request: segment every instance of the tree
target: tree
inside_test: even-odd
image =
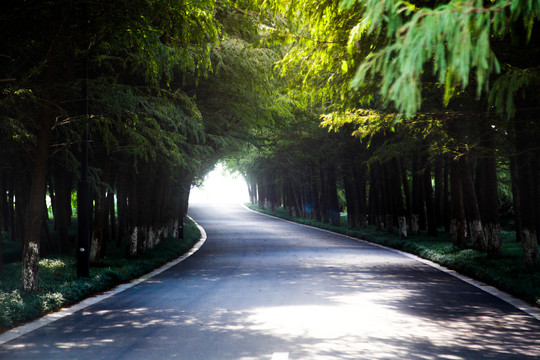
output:
[[[533,121],[535,105],[538,101],[539,55],[537,22],[540,14],[540,3],[536,1],[456,1],[402,2],[366,0],[345,0],[337,4],[333,2],[316,3],[279,1],[277,8],[292,14],[300,24],[291,27],[296,44],[284,62],[285,70],[290,69],[302,77],[297,83],[309,87],[324,80],[323,92],[313,92],[320,99],[329,99],[328,94],[341,94],[343,98],[327,106],[325,112],[338,111],[325,117],[322,122],[331,129],[353,123],[358,128],[352,134],[374,134],[398,123],[416,122],[418,118],[427,120],[423,137],[431,131],[444,135],[437,140],[439,154],[453,153],[451,168],[469,169],[462,160],[471,157],[473,166],[479,153],[475,144],[487,142],[481,140],[488,127],[505,129],[516,136],[518,169],[524,172],[522,176],[516,176],[520,198],[527,197],[518,213],[528,213],[520,238],[524,238],[524,263],[530,266],[538,263],[535,218],[538,211],[534,201],[537,192],[534,177],[537,172],[537,143],[528,135],[537,133],[538,121]],[[472,182],[472,175],[465,178],[453,177],[454,181],[461,181],[461,186],[453,185],[453,197],[465,196],[463,216],[467,216],[475,248],[485,248],[479,208]],[[486,171],[490,194],[481,196],[495,198],[496,178],[494,171]],[[496,234],[488,236],[488,248],[492,255],[500,252],[500,243]],[[452,128],[451,123],[457,121],[474,130],[475,139],[457,127]],[[490,224],[485,230],[491,234],[497,217],[485,217]],[[347,82],[356,92],[352,94],[342,85]],[[461,210],[452,212],[459,223]],[[364,116],[355,116],[363,106]],[[485,120],[488,113],[493,113],[486,126]],[[490,151],[492,159],[497,152],[493,147]],[[452,199],[455,205],[461,204],[462,200]]]
[[[50,152],[60,125],[80,126],[80,113],[74,105],[80,97],[80,82],[84,59],[88,55],[91,59],[92,88],[106,84],[113,89],[138,88],[142,86],[157,100],[160,96],[158,89],[167,89],[175,71],[202,75],[209,67],[208,43],[216,39],[217,30],[212,18],[213,1],[186,3],[175,1],[152,2],[141,0],[124,7],[102,1],[88,4],[84,1],[56,1],[44,3],[11,1],[3,4],[2,19],[2,71],[2,105],[4,118],[29,136],[31,147],[28,163],[32,168],[25,221],[23,275],[22,289],[26,291],[35,290],[38,286],[37,266],[39,258],[40,236],[45,197],[45,185]],[[134,92],[118,91],[119,95],[127,95],[132,103],[144,99]],[[25,102],[31,105],[21,114],[17,114],[13,104]],[[93,119],[107,118],[109,114],[94,114]],[[151,103],[137,102],[143,108]],[[144,110],[154,111],[148,106]]]
[[[526,100],[519,98],[518,91],[526,88],[529,94],[538,94],[538,89],[534,84],[538,78],[538,58],[530,55],[538,53],[538,30],[534,26],[540,15],[540,3],[521,1],[495,1],[485,5],[480,1],[451,1],[441,4],[435,2],[433,7],[416,7],[407,3],[393,7],[389,1],[378,7],[371,1],[360,2],[352,0],[341,2],[347,8],[358,3],[365,4],[364,21],[357,26],[364,26],[368,33],[382,30],[390,41],[385,47],[368,55],[365,60],[357,69],[355,77],[350,84],[355,87],[360,87],[365,80],[376,76],[381,79],[380,95],[408,117],[422,110],[423,82],[426,78],[425,70],[431,70],[438,83],[444,88],[443,104],[448,104],[452,98],[459,98],[469,84],[475,84],[477,97],[489,95],[489,106],[493,105],[499,113],[510,118],[527,117],[528,108],[538,100],[537,95],[528,95]],[[523,230],[524,244],[524,263],[530,266],[538,263],[536,231],[531,218]],[[522,123],[517,121],[516,143],[523,147],[517,152],[521,154],[528,153],[534,158],[533,144],[526,137]],[[530,167],[531,161],[522,156],[517,158],[524,172],[523,180],[534,178]],[[525,180],[521,185],[528,200],[534,198],[533,186]],[[495,254],[499,252],[499,241],[490,235],[490,253]],[[474,218],[473,223],[478,222],[480,217],[474,207],[469,207],[468,214]],[[525,206],[527,214],[535,213],[535,206],[526,202],[521,209],[522,215]],[[537,131],[538,123],[529,122],[526,129],[529,134]],[[471,181],[467,180],[462,188],[469,195],[474,195],[470,190]],[[361,35],[351,34],[351,41],[359,39]],[[494,178],[494,173],[490,171],[490,181]],[[516,51],[504,51],[509,47]],[[494,226],[492,216],[490,228]]]

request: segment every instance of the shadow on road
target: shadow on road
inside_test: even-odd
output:
[[[183,263],[125,292],[0,347],[0,358],[36,359],[102,359],[270,360],[273,353],[288,353],[291,360],[428,359],[508,359],[532,360],[540,358],[540,322],[494,297],[447,274],[399,254],[347,238],[234,209],[230,211],[199,209],[192,214],[206,230],[208,239],[204,247]]]

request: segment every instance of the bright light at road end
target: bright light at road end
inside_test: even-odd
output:
[[[209,203],[244,203],[249,201],[249,197],[247,185],[243,177],[239,174],[230,174],[220,162],[206,177],[201,187],[192,187],[190,195],[190,203],[198,203],[202,202]]]

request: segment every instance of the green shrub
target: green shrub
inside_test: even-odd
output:
[[[503,255],[500,259],[488,259],[486,254],[470,248],[463,249],[455,247],[450,241],[448,233],[440,232],[439,237],[430,237],[423,233],[402,240],[397,234],[390,234],[386,232],[376,231],[373,227],[353,229],[348,228],[345,220],[340,227],[301,218],[291,218],[284,209],[274,212],[260,209],[257,205],[247,204],[250,209],[300,223],[329,230],[407,252],[411,253],[440,264],[446,267],[500,289],[534,305],[540,306],[540,272],[527,270],[522,264],[522,253],[521,244],[516,242],[514,232],[502,231]]]
[[[124,250],[111,248],[104,260],[96,267],[90,268],[90,278],[77,278],[76,273],[76,259],[72,256],[57,256],[41,259],[39,265],[39,290],[32,293],[23,293],[19,290],[21,279],[21,262],[7,264],[0,272],[0,332],[14,327],[66,306],[79,302],[88,297],[108,290],[119,284],[135,279],[180,256],[192,247],[200,239],[200,232],[192,222],[188,221],[185,228],[184,239],[167,238],[153,249],[135,258],[129,259],[123,258]]]

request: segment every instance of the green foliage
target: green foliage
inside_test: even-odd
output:
[[[272,68],[281,56],[281,48],[267,41],[268,35],[261,24],[267,16],[253,7],[253,3],[240,1],[231,6],[221,5],[217,7],[216,19],[221,24],[222,32],[220,42],[211,47],[210,57],[212,64],[212,72],[205,78],[189,84],[192,89],[186,92],[193,94],[197,105],[202,115],[202,119],[207,138],[206,144],[211,149],[206,155],[206,160],[200,163],[196,178],[202,178],[205,172],[212,168],[215,162],[226,157],[230,158],[244,149],[247,142],[261,142],[265,132],[272,132],[275,127],[292,120],[290,97],[282,92]]]
[[[132,157],[142,159],[146,161],[158,158],[170,160],[171,166],[187,166],[188,158],[187,149],[182,146],[190,144],[195,145],[204,142],[205,136],[201,116],[193,100],[180,91],[162,91],[157,95],[142,89],[104,83],[95,83],[91,90],[94,102],[99,113],[104,115],[93,117],[91,124],[91,129],[102,142],[103,150],[109,155],[120,152]]]
[[[321,127],[326,127],[330,131],[338,131],[349,124],[353,124],[355,128],[350,135],[362,138],[380,131],[394,131],[394,126],[400,119],[399,115],[391,114],[387,114],[372,110],[358,109],[354,111],[338,112],[333,112],[329,114],[325,114],[321,116]]]
[[[513,202],[512,183],[509,165],[504,163],[498,165],[498,169],[497,173],[498,179],[498,201],[503,209],[508,209],[513,208]]]
[[[218,31],[214,19],[214,0],[202,0],[187,2],[172,0],[153,1],[145,0],[137,0],[124,7],[105,2],[93,3],[89,10],[90,23],[89,27],[92,32],[90,50],[96,52],[94,56],[98,59],[101,66],[128,72],[135,71],[144,77],[145,83],[151,86],[168,85],[178,73],[194,73],[198,76],[204,75],[210,67],[208,45],[217,41]]]
[[[369,103],[373,98],[369,84],[365,84],[365,91],[359,92],[352,92],[348,84],[354,74],[351,70],[355,68],[361,59],[369,53],[369,46],[349,39],[349,30],[356,22],[360,21],[360,13],[355,11],[344,12],[340,10],[336,2],[327,1],[319,2],[300,1],[287,3],[289,16],[292,18],[291,22],[301,23],[297,27],[291,26],[281,32],[291,31],[291,35],[287,37],[291,43],[285,56],[278,64],[282,77],[286,79],[294,97],[310,106],[320,106],[323,112]],[[348,47],[354,47],[356,51],[352,52]]]
[[[515,110],[514,98],[520,90],[539,80],[537,66],[525,66],[534,62],[524,60],[525,52],[508,55],[508,46],[534,49],[535,44],[530,43],[534,27],[540,15],[540,1],[518,1],[498,0],[485,3],[479,0],[438,2],[422,2],[363,0],[344,0],[340,2],[274,1],[275,9],[285,14],[290,20],[286,29],[277,28],[292,43],[280,66],[284,74],[290,81],[292,86],[303,88],[298,94],[313,101],[329,101],[329,112],[336,111],[345,112],[359,107],[401,113],[408,118],[422,111],[427,89],[442,89],[440,102],[447,106],[451,99],[458,97],[471,85],[475,87],[477,97],[490,93],[490,103],[496,105],[497,111],[511,116]]]
[[[498,112],[506,114],[508,118],[513,117],[516,111],[515,98],[525,93],[527,88],[531,85],[540,83],[540,67],[521,69],[508,66],[508,70],[494,82],[493,86],[489,94],[489,102],[495,106]]]
[[[465,89],[474,78],[477,95],[485,90],[489,90],[489,80],[491,75],[498,74],[501,70],[501,65],[493,49],[493,39],[501,39],[515,32],[520,23],[524,24],[530,37],[533,25],[540,15],[540,1],[509,1],[505,0],[493,1],[486,5],[481,1],[452,1],[432,8],[415,6],[407,2],[379,1],[343,1],[341,5],[348,9],[354,2],[363,4],[365,11],[362,21],[357,25],[369,33],[385,29],[386,38],[390,40],[388,45],[368,55],[358,68],[350,85],[359,89],[367,79],[380,75],[381,81],[380,92],[387,101],[392,101],[399,110],[404,112],[406,116],[411,116],[419,112],[422,102],[422,81],[425,72],[430,66],[436,80],[445,87],[444,101],[446,105],[456,94],[456,88]],[[499,81],[500,92],[514,93],[516,86],[511,84],[507,90],[509,78]],[[513,97],[506,97],[502,107],[500,95],[498,109],[513,111]],[[352,41],[358,37],[357,31],[352,31],[351,35]]]

